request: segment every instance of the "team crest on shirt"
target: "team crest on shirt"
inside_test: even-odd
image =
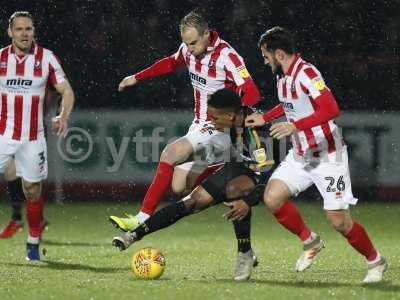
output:
[[[36,60],[34,66],[35,68],[39,68],[41,64],[41,61],[40,60]]]
[[[242,66],[238,68],[239,73],[241,77],[245,79],[246,78],[250,77],[250,74],[245,66]]]
[[[316,89],[320,91],[324,89],[325,88],[325,84],[322,78],[316,77],[317,78],[313,79],[313,85]]]
[[[216,61],[217,60],[214,59],[210,60],[210,61],[208,65],[209,68],[215,68],[216,62]]]
[[[3,61],[0,63],[0,68],[7,68],[7,62]]]

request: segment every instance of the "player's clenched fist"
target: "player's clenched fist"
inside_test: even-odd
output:
[[[122,91],[126,89],[126,88],[134,85],[138,82],[137,81],[134,75],[132,75],[124,78],[119,84],[118,91]]]
[[[246,117],[245,122],[245,126],[250,127],[255,127],[262,126],[266,123],[264,119],[262,114],[256,113],[254,113]]]
[[[272,138],[280,139],[284,137],[289,136],[293,133],[297,131],[297,129],[293,123],[287,122],[280,122],[271,126],[270,131],[270,136],[274,137]]]

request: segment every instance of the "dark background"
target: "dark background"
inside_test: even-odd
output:
[[[0,7],[1,19],[1,46],[11,43],[6,33],[9,17],[15,10],[28,10],[35,16],[37,43],[54,51],[60,58],[77,96],[76,108],[107,108],[114,109],[145,108],[193,108],[193,97],[188,77],[185,71],[159,79],[150,80],[125,93],[117,93],[117,85],[122,78],[150,65],[157,59],[174,53],[180,45],[179,22],[182,17],[194,8],[204,12],[212,28],[217,30],[222,38],[228,41],[245,59],[247,66],[266,99],[263,105],[270,107],[276,103],[274,92],[274,79],[269,69],[264,67],[257,45],[258,37],[267,29],[276,25],[288,27],[296,34],[298,49],[305,59],[315,64],[323,74],[327,83],[334,92],[343,110],[384,111],[400,111],[399,86],[399,62],[400,1],[195,1],[177,1],[167,0],[145,1],[124,1],[120,0],[100,1],[3,1]]]

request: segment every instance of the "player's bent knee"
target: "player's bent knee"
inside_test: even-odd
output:
[[[254,188],[255,185],[253,180],[249,177],[244,175],[240,175],[242,176],[237,177],[229,182],[226,186],[226,195],[228,199],[232,199],[236,198],[241,197],[249,193],[250,190]]]
[[[7,165],[4,171],[4,179],[8,182],[16,180],[18,177],[16,175],[16,171],[15,164],[14,160],[11,160]]]
[[[347,219],[344,215],[339,213],[331,214],[328,213],[327,215],[328,221],[329,221],[331,226],[337,231],[343,234],[346,234],[350,229],[352,225],[352,222]]]
[[[26,198],[32,200],[32,201],[36,201],[39,197],[41,193],[41,182],[32,183],[24,181],[23,180],[23,185],[24,193]]]
[[[183,194],[186,189],[186,184],[182,180],[178,180],[174,177],[171,184],[171,189],[173,194],[179,196],[183,195]]]
[[[269,208],[272,213],[276,212],[290,197],[290,192],[288,188],[285,183],[280,181],[281,180],[272,180],[268,182],[268,183],[264,193],[264,202],[268,208]]]
[[[173,183],[172,182],[171,187],[172,193],[177,196],[180,197],[187,195],[187,190],[185,185]]]
[[[270,211],[274,213],[276,211],[280,208],[282,204],[280,203],[279,198],[276,193],[272,190],[267,188],[264,193],[264,195],[263,199],[265,204],[270,210]]]
[[[171,189],[174,195],[175,195],[181,198],[188,195],[191,191],[190,187],[188,183],[188,171],[178,168],[180,167],[175,167],[175,168],[171,185]]]
[[[176,165],[184,162],[189,158],[192,153],[193,155],[193,148],[189,141],[184,138],[180,138],[174,142],[167,145],[162,152],[160,159],[160,161],[164,161],[169,163],[173,165]]]

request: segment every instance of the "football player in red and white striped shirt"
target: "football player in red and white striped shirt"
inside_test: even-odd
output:
[[[300,238],[304,243],[304,250],[296,265],[296,271],[302,271],[311,266],[316,254],[324,247],[323,241],[314,233],[306,227],[301,216],[289,198],[303,191],[314,183],[324,199],[324,207],[328,219],[333,227],[345,237],[351,246],[366,258],[368,266],[368,273],[363,282],[373,282],[380,281],[387,267],[384,257],[376,250],[362,225],[353,220],[350,214],[349,205],[355,205],[357,200],[352,193],[346,147],[341,136],[340,131],[334,120],[339,114],[339,109],[336,101],[332,93],[325,83],[319,71],[311,64],[303,60],[294,50],[294,42],[291,33],[282,27],[275,27],[265,32],[261,37],[259,45],[266,65],[270,66],[273,73],[277,75],[277,90],[280,104],[263,115],[259,114],[253,114],[247,118],[246,124],[250,126],[260,126],[285,114],[288,122],[280,122],[271,126],[270,135],[278,139],[291,135],[293,146],[286,158],[274,172],[268,182],[264,195],[264,201],[276,218],[278,222]]]
[[[68,121],[74,102],[74,94],[61,66],[54,54],[49,50],[41,47],[34,42],[34,27],[32,15],[27,12],[15,12],[9,19],[8,35],[12,39],[12,44],[0,50],[0,92],[1,96],[0,121],[0,172],[4,173],[6,166],[10,159],[15,158],[16,176],[21,177],[25,196],[27,200],[27,218],[29,229],[27,244],[27,260],[39,260],[39,243],[40,227],[43,217],[43,200],[41,196],[41,181],[47,178],[47,150],[43,124],[43,106],[47,85],[51,83],[62,96],[62,111],[53,124],[57,129],[57,135],[63,135],[67,128]]]
[[[230,147],[230,137],[226,134],[215,129],[211,123],[207,114],[207,100],[209,96],[218,90],[225,88],[232,89],[241,95],[242,103],[249,106],[256,104],[261,98],[258,90],[245,66],[244,61],[230,45],[219,37],[217,32],[209,30],[207,22],[199,14],[192,12],[182,19],[180,27],[182,42],[177,52],[158,61],[148,68],[123,79],[119,85],[119,90],[121,91],[143,80],[174,72],[181,67],[187,67],[194,92],[195,106],[194,110],[195,118],[187,134],[176,141],[167,145],[161,155],[159,165],[152,183],[147,192],[143,202],[141,210],[136,217],[120,218],[112,215],[110,219],[115,225],[124,230],[132,230],[140,223],[144,222],[155,210],[162,197],[171,185],[173,191],[177,194],[187,193],[195,185],[207,176],[213,169],[206,169],[205,173],[201,174],[207,166],[221,162],[224,151]],[[205,163],[186,163],[191,155],[205,150],[206,154]]]

